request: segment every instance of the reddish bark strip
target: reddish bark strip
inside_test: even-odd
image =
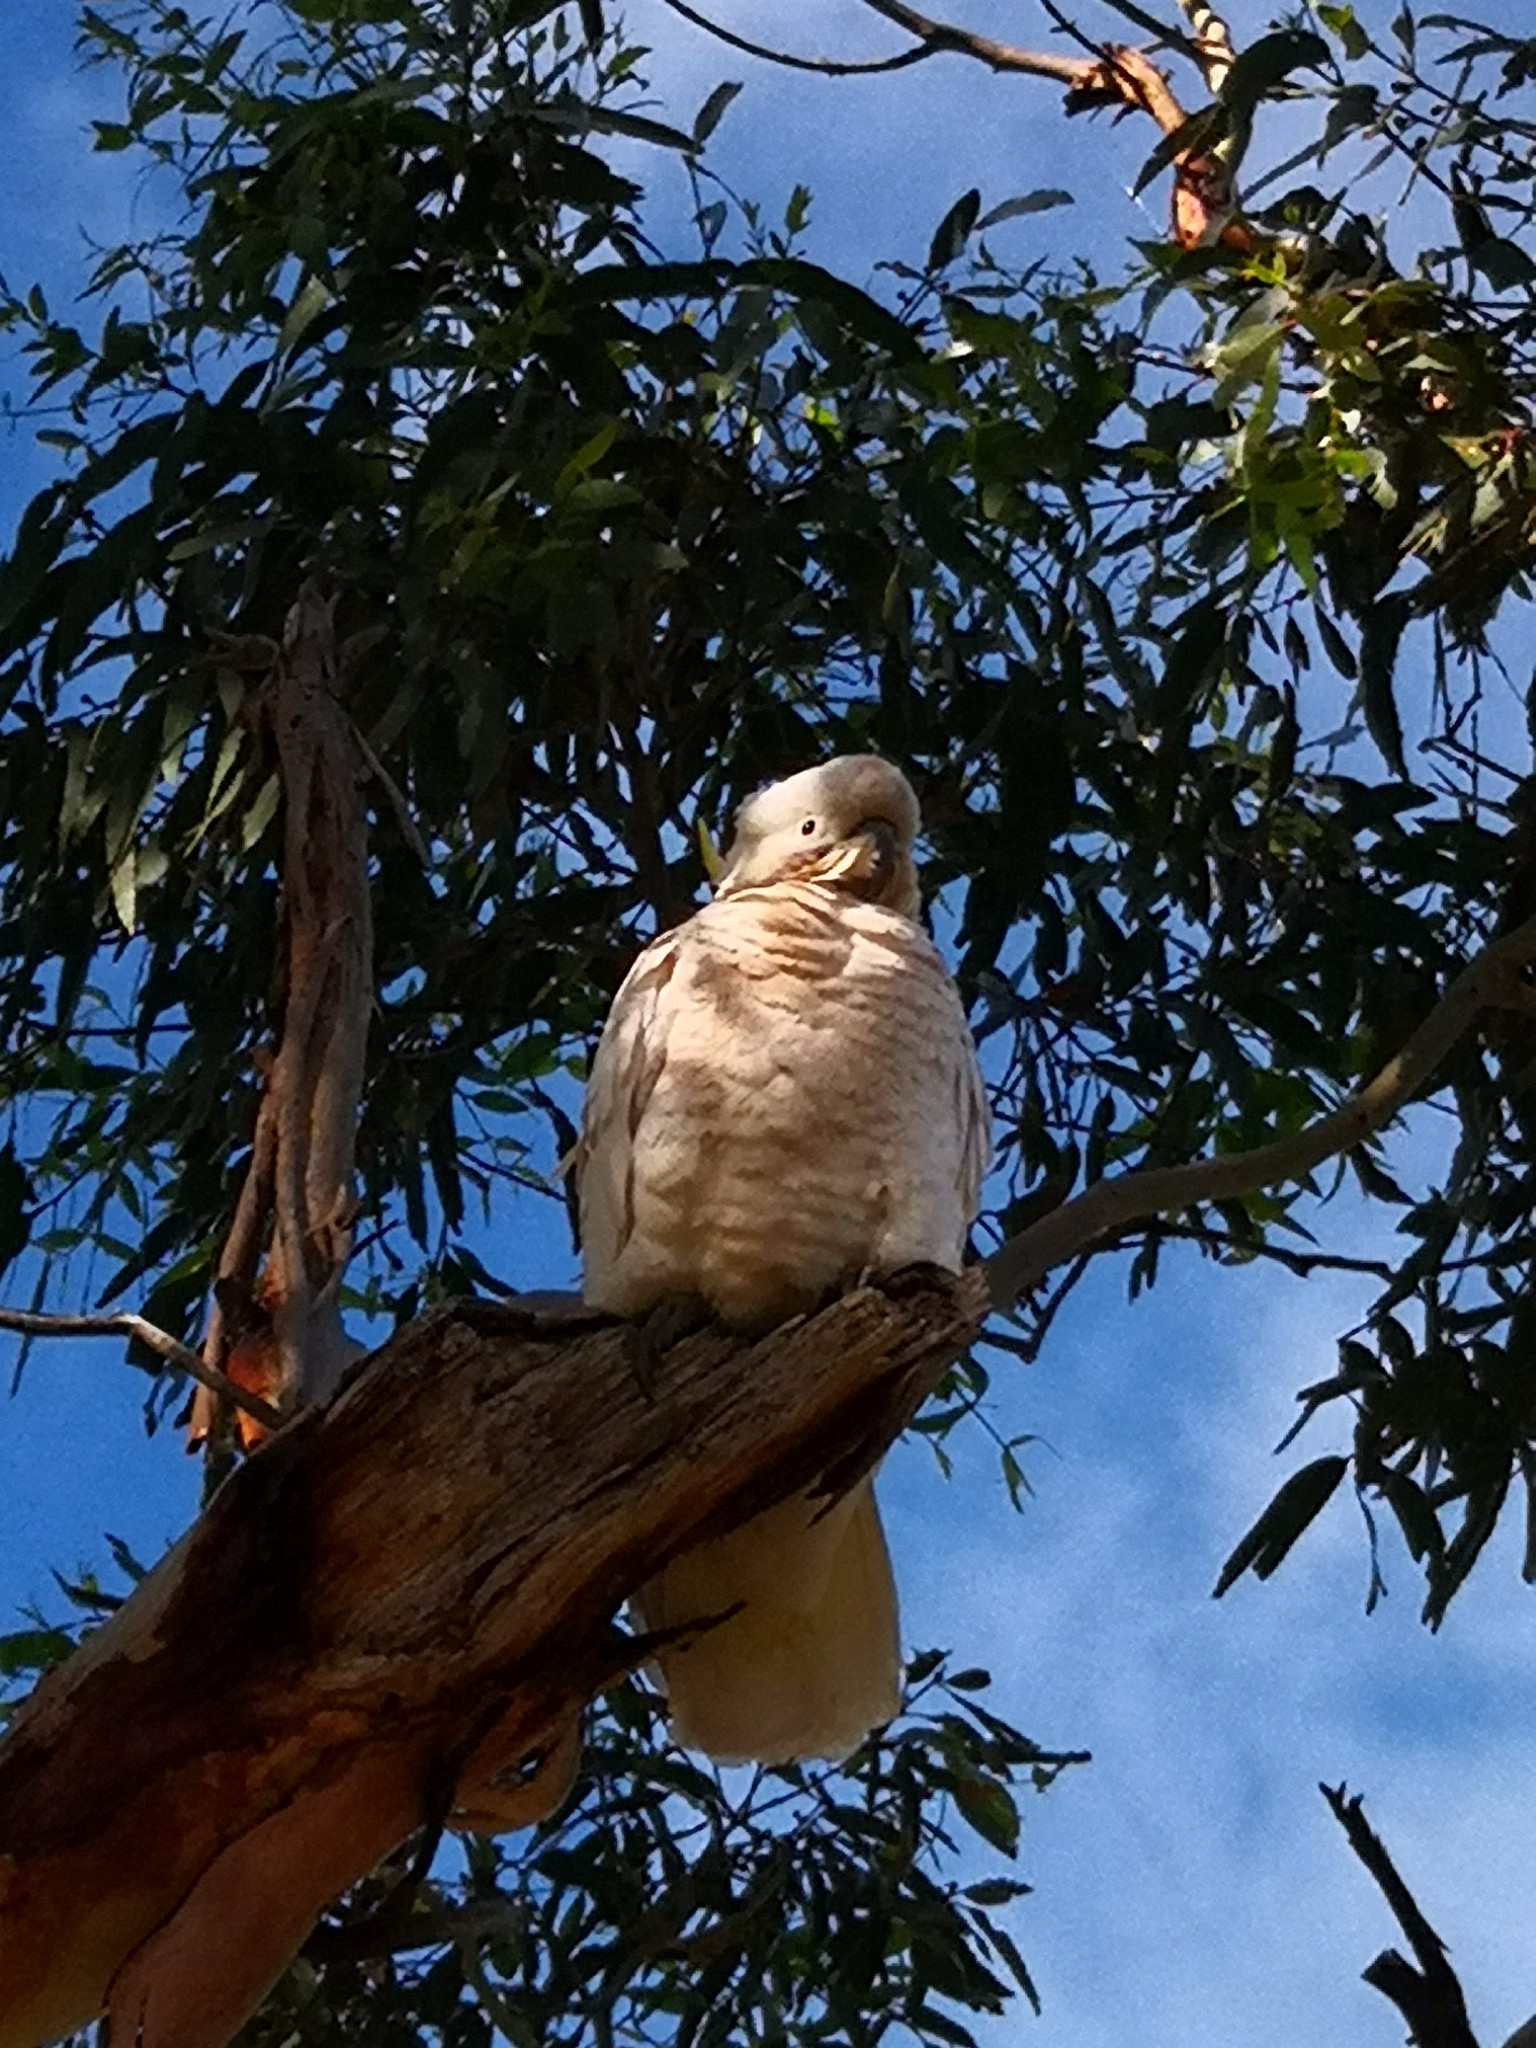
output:
[[[287,1411],[325,1395],[355,1351],[344,1337],[335,1299],[352,1245],[354,1145],[372,998],[372,939],[361,753],[340,701],[330,608],[313,584],[306,584],[291,612],[259,713],[272,735],[284,797],[283,909],[286,979],[284,1019],[277,1051],[265,1066],[250,1167],[218,1266],[217,1293],[204,1346],[204,1362],[249,1392]],[[192,1442],[202,1442],[214,1425],[218,1399],[200,1387],[193,1409]],[[248,1448],[265,1433],[242,1415],[238,1424]]]

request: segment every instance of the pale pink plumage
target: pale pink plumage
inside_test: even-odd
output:
[[[852,756],[790,778],[747,804],[715,901],[641,953],[614,1002],[592,1070],[578,1156],[585,1299],[620,1314],[641,1315],[667,1298],[695,1294],[740,1327],[766,1328],[860,1279],[922,1261],[958,1270],[987,1158],[987,1110],[961,1002],[939,954],[916,920],[910,850],[918,814],[907,782],[884,761]],[[667,1564],[636,1600],[644,1625],[661,1629],[740,1605],[740,1611],[661,1658],[677,1737],[718,1757],[772,1761],[845,1753],[899,1707],[900,1658],[895,1593],[870,1480],[833,1505],[793,1500]],[[886,842],[871,823],[894,834],[895,866],[876,858]]]

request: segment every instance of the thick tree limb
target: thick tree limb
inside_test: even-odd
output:
[[[1349,1798],[1345,1786],[1319,1788],[1344,1831],[1353,1851],[1378,1886],[1411,1947],[1417,1967],[1392,1948],[1377,1956],[1362,1973],[1365,1982],[1382,1992],[1400,2011],[1418,2048],[1479,2048],[1470,2024],[1461,1984],[1447,1959],[1446,1946],[1425,1917],[1382,1842],[1365,1819],[1360,1797]]]
[[[994,1305],[1007,1308],[1053,1270],[1130,1223],[1199,1204],[1240,1199],[1272,1185],[1303,1180],[1320,1165],[1374,1136],[1427,1085],[1449,1054],[1486,1010],[1519,1001],[1529,991],[1523,972],[1536,958],[1535,916],[1487,946],[1462,970],[1398,1055],[1359,1092],[1294,1135],[1241,1153],[1169,1167],[1147,1168],[1099,1181],[1007,1241],[986,1263]]]
[[[285,1380],[300,1405],[328,1392],[342,1364],[336,1294],[350,1256],[354,1207],[353,1162],[372,998],[372,935],[361,756],[340,702],[330,607],[306,584],[288,620],[271,713],[284,789],[285,830],[283,884],[288,945],[286,1014],[267,1094],[277,1123],[273,1185],[273,1320]]]
[[[273,1407],[204,1363],[189,1347],[136,1313],[126,1311],[96,1314],[45,1313],[0,1307],[0,1329],[41,1336],[128,1336],[186,1374],[215,1397],[225,1400],[268,1430],[282,1426],[283,1416]]]
[[[866,1470],[980,1329],[986,1289],[975,1271],[961,1280],[922,1274],[856,1293],[755,1343],[709,1328],[668,1349],[640,1383],[632,1329],[586,1312],[551,1318],[508,1304],[463,1304],[413,1325],[355,1372],[331,1403],[304,1411],[226,1481],[194,1528],[111,1619],[21,1707],[0,1746],[0,2048],[31,2048],[108,2012],[114,2038],[144,2048],[219,2048],[259,2001],[332,1897],[438,1814],[504,1811],[508,1774],[565,1741],[586,1698],[636,1654],[611,1621],[625,1596],[679,1550],[801,1489]]]

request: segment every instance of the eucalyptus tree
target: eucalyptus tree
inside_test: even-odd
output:
[[[643,57],[589,0],[574,19],[542,0],[289,0],[226,20],[149,0],[82,11],[82,52],[122,79],[123,111],[95,140],[139,169],[159,228],[101,255],[81,317],[18,288],[3,303],[58,470],[23,514],[0,574],[1,1037],[13,1132],[0,1174],[3,1244],[40,1312],[132,1307],[165,1342],[129,1346],[156,1421],[181,1407],[189,1363],[227,1392],[242,1322],[263,1312],[253,1237],[230,1273],[281,1021],[296,999],[290,796],[271,682],[297,604],[322,606],[361,788],[374,1001],[360,1046],[347,1313],[403,1325],[446,1297],[498,1290],[483,1216],[559,1194],[584,1055],[637,941],[695,899],[708,835],[759,781],[837,748],[878,746],[909,766],[925,800],[934,914],[954,945],[994,1090],[999,1156],[980,1248],[1002,1247],[999,1317],[914,1425],[935,1442],[986,1422],[988,1376],[1037,1351],[1090,1257],[1126,1255],[1134,1291],[1170,1256],[1361,1264],[1380,1284],[1370,1318],[1301,1396],[1349,1430],[1291,1476],[1223,1573],[1269,1572],[1345,1478],[1400,1528],[1438,1622],[1515,1490],[1536,1490],[1527,690],[1510,674],[1532,553],[1532,43],[1447,16],[1374,33],[1331,5],[1235,52],[1199,9],[1132,56],[1085,27],[1068,106],[1132,105],[1156,119],[1145,176],[1173,180],[1178,233],[1109,274],[1000,261],[987,233],[1060,197],[943,201],[926,258],[895,252],[879,297],[809,260],[801,193],[780,219],[708,182],[708,143],[733,89],[665,119],[643,101]],[[348,1897],[250,2026],[272,2042],[364,2028],[393,2039],[953,2040],[1030,1980],[1006,1913],[1017,1879],[956,1874],[958,1829],[1011,1856],[1019,1789],[1063,1767],[983,1705],[984,1675],[917,1658],[907,1716],[840,1773],[767,1773],[743,1791],[670,1751],[644,1681],[619,1683],[592,1720],[579,1796],[527,1842],[484,1834],[431,1874],[431,1838]],[[1368,1262],[1318,1240],[1330,1161],[1401,1221],[1404,1256]],[[1442,1164],[1396,1158],[1388,1117],[1414,1099],[1445,1110]],[[917,50],[1042,70],[881,0]],[[658,247],[645,179],[693,179],[693,243]],[[1315,139],[1284,164],[1260,157],[1274,100],[1305,100]],[[76,1631],[39,1624],[3,1646],[13,1678],[68,1654]],[[1438,225],[1361,210],[1393,170]],[[1182,62],[1204,99],[1193,110],[1147,83]],[[107,1260],[94,1304],[72,1291]]]

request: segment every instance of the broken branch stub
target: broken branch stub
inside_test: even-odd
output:
[[[1360,1796],[1349,1796],[1343,1784],[1335,1788],[1324,1784],[1318,1787],[1345,1833],[1351,1849],[1377,1885],[1413,1950],[1413,1963],[1391,1948],[1381,1953],[1362,1972],[1363,1980],[1393,2002],[1408,2025],[1410,2041],[1418,2048],[1480,2048],[1471,2027],[1461,1983],[1449,1961],[1447,1946],[1430,1924],[1386,1848],[1365,1817]]]
[[[754,1343],[711,1326],[669,1349],[643,1384],[635,1372],[633,1329],[585,1312],[555,1319],[503,1304],[465,1303],[412,1325],[357,1371],[331,1403],[305,1411],[227,1481],[198,1522],[121,1610],[23,1705],[0,1744],[0,2048],[31,2048],[108,2013],[113,2037],[146,2048],[218,2048],[255,2008],[330,1900],[449,1803],[457,1815],[515,1817],[504,1782],[535,1757],[566,1747],[583,1702],[634,1654],[611,1625],[621,1601],[677,1552],[801,1489],[867,1469],[981,1328],[986,1287],[975,1271],[960,1279],[924,1273],[855,1293]]]

